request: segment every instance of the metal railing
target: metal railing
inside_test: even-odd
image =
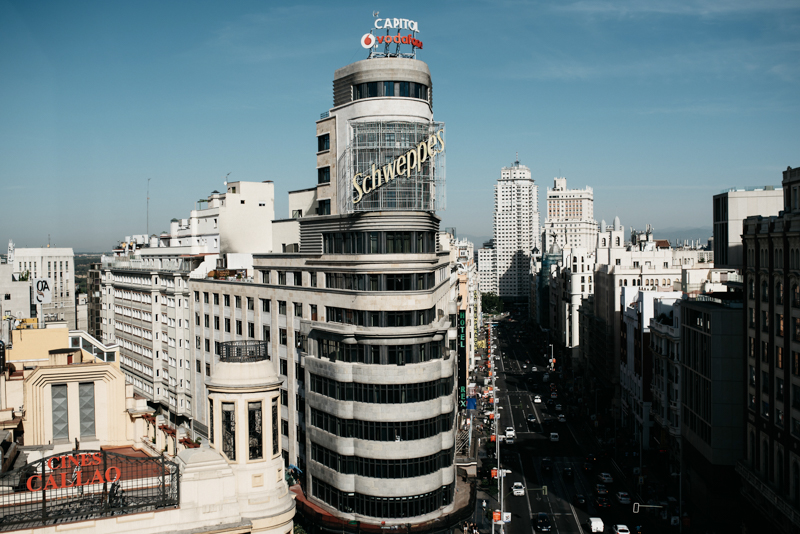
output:
[[[229,341],[221,343],[221,349],[220,362],[235,363],[248,363],[262,361],[269,359],[268,352],[268,345],[266,341],[256,340],[245,340],[243,341]]]

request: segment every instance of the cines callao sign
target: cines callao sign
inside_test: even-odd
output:
[[[413,170],[421,171],[423,163],[428,160],[432,162],[435,156],[445,151],[445,144],[442,136],[444,130],[440,130],[430,135],[427,140],[422,142],[402,155],[396,158],[390,163],[379,168],[373,163],[371,167],[371,174],[358,173],[353,176],[352,183],[357,196],[354,200],[354,204],[358,204],[366,194],[370,193],[402,176],[410,178]]]
[[[120,479],[121,471],[117,466],[111,466],[103,471],[103,456],[101,452],[94,453],[84,453],[52,457],[48,459],[46,463],[50,470],[54,471],[60,469],[61,473],[51,473],[44,481],[42,475],[34,475],[29,477],[26,483],[26,488],[31,491],[58,489],[114,482]],[[89,473],[84,474],[84,467]],[[67,471],[74,468],[72,472]]]

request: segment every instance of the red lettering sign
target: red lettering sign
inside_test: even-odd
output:
[[[83,467],[101,466],[103,458],[102,453],[83,453],[74,455],[54,457],[47,460],[47,466],[54,471],[60,468],[67,469],[71,467],[77,468],[72,474],[66,471],[48,475],[43,485],[42,475],[33,475],[26,480],[26,487],[30,491],[50,490],[114,482],[121,478],[121,470],[115,466],[108,467],[104,472],[100,469],[95,469],[91,477],[83,477]]]

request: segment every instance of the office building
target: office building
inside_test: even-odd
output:
[[[797,532],[800,527],[800,280],[800,250],[795,233],[800,224],[800,169],[787,168],[783,173],[782,188],[782,213],[776,216],[751,216],[745,219],[743,229],[744,286],[746,302],[743,323],[738,326],[746,332],[744,366],[739,373],[745,377],[743,416],[745,431],[744,460],[737,465],[743,486],[742,494],[783,532]]]
[[[496,288],[496,293],[505,300],[518,301],[527,301],[530,289],[530,267],[531,255],[539,246],[539,227],[538,188],[531,176],[530,169],[517,160],[510,166],[501,168],[501,176],[495,186],[493,233],[494,248],[493,257],[487,259],[493,262],[493,280],[486,284],[487,290]],[[479,250],[479,264],[481,259]]]
[[[562,248],[571,247],[583,247],[592,252],[597,245],[598,223],[594,220],[593,203],[593,189],[587,186],[583,189],[567,189],[566,178],[554,178],[554,188],[547,188],[547,211],[543,227],[544,243],[545,249],[549,249],[550,244],[554,241]]]
[[[744,265],[742,241],[743,222],[747,217],[760,215],[765,217],[776,215],[783,209],[783,190],[779,187],[766,186],[759,188],[734,188],[728,189],[713,197],[713,246],[715,267],[731,267],[741,270]]]
[[[41,313],[40,322],[45,323],[51,321],[66,321],[71,328],[76,328],[76,301],[73,254],[73,250],[69,248],[16,248],[13,243],[9,242],[7,258],[7,263],[14,266],[14,274],[18,279],[23,280],[47,279],[50,284],[52,299],[51,303],[39,305],[37,313]]]

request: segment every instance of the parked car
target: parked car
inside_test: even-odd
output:
[[[610,508],[611,504],[608,498],[601,496],[597,496],[594,503],[597,509]]]
[[[581,507],[585,507],[587,503],[587,501],[584,495],[582,494],[575,494],[573,497],[572,501],[575,506]]]
[[[547,513],[541,512],[537,514],[536,525],[536,529],[540,532],[551,532],[551,524]]]
[[[514,496],[524,496],[525,494],[525,490],[524,485],[520,482],[515,482],[512,486],[512,491]]]
[[[599,483],[600,482],[605,484],[612,483],[613,483],[613,478],[609,473],[603,472],[598,474],[597,478]]]
[[[603,484],[599,484],[598,482],[595,487],[595,493],[598,495],[608,495],[608,488]]]
[[[622,491],[618,491],[615,495],[617,501],[621,504],[630,504],[631,502],[630,495],[626,492]]]

